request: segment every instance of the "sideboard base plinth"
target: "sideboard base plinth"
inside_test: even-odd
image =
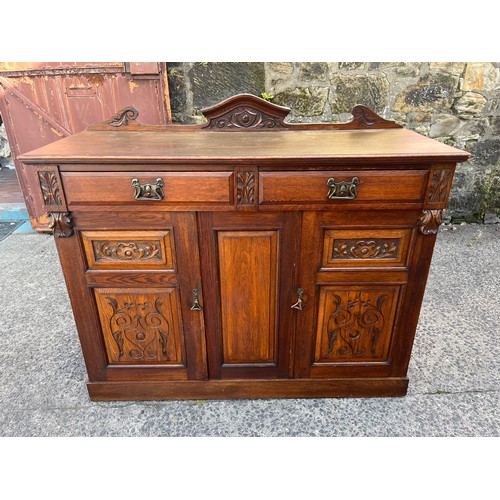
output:
[[[190,381],[176,382],[170,381],[132,382],[89,382],[87,385],[90,397],[94,401],[139,400],[177,400],[200,399],[271,398],[322,398],[345,397],[385,397],[406,396],[409,378],[347,378],[340,379],[303,380],[291,379],[267,380],[252,380]]]

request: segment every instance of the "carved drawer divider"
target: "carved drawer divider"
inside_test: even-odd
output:
[[[256,167],[252,167],[235,167],[234,172],[235,180],[234,184],[235,194],[234,198],[236,202],[237,210],[249,210],[256,209],[258,193],[258,171]]]

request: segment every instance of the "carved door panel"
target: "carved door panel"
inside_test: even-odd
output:
[[[96,290],[96,297],[109,364],[163,364],[185,366],[185,360],[178,289],[174,288],[149,288],[145,289],[137,288],[105,288]]]
[[[86,281],[92,288],[98,317],[100,342],[103,347],[108,378],[131,379],[148,375],[148,379],[167,380],[202,379],[207,377],[202,293],[195,214],[177,212],[162,215],[162,227],[144,230],[100,230],[94,226],[91,231],[81,230],[80,236],[87,266]],[[109,224],[104,217],[103,224]]]
[[[319,295],[317,305],[317,324],[315,335],[313,366],[327,364],[387,361],[389,344],[394,326],[396,309],[400,292],[401,286],[357,285],[339,283],[330,285],[318,285]]]
[[[298,316],[297,337],[294,373],[296,377],[326,378],[375,376],[390,377],[395,349],[401,334],[399,317],[408,283],[411,241],[415,238],[417,213],[410,211],[386,211],[382,216],[362,211],[343,214],[340,209],[334,213],[306,212],[303,217],[302,241],[308,243],[301,248],[299,284],[304,288],[303,309]]]
[[[295,297],[295,267],[298,213],[270,213],[266,214],[248,213],[214,213],[199,214],[201,228],[209,243],[202,253],[202,271],[204,283],[212,283],[213,289],[210,294],[205,294],[206,311],[210,311],[206,319],[208,361],[210,378],[261,378],[288,377],[290,368],[290,347],[293,334],[295,315],[290,307]]]

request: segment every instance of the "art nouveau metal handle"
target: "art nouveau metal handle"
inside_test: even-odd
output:
[[[199,302],[199,296],[198,298],[199,293],[199,289],[194,289],[192,290],[193,298],[193,302],[191,307],[190,310],[196,311],[200,311],[203,309],[202,308]]]
[[[291,307],[291,308],[299,310],[302,310],[303,308],[303,295],[304,291],[302,288],[298,288],[296,292],[297,294],[297,300]]]
[[[357,194],[357,190],[356,186],[360,183],[359,177],[353,177],[351,181],[345,181],[335,182],[333,178],[329,178],[326,183],[326,184],[330,189],[327,195],[328,199],[352,199],[356,198]]]
[[[155,184],[149,183],[140,184],[139,180],[137,178],[133,178],[131,184],[135,189],[135,200],[160,200],[164,198],[164,193],[162,188],[164,187],[164,182],[161,178],[157,178]]]

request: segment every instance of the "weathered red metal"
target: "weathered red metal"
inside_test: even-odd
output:
[[[81,131],[91,124],[108,118],[126,106],[133,106],[141,110],[141,119],[144,123],[157,124],[171,124],[170,103],[165,63],[149,62],[107,62],[103,63],[87,62],[31,62],[27,63],[0,63],[0,110],[5,126],[17,174],[32,226],[39,231],[47,231],[49,222],[42,208],[37,181],[31,170],[26,168],[17,158],[20,154],[37,148],[61,138]]]

